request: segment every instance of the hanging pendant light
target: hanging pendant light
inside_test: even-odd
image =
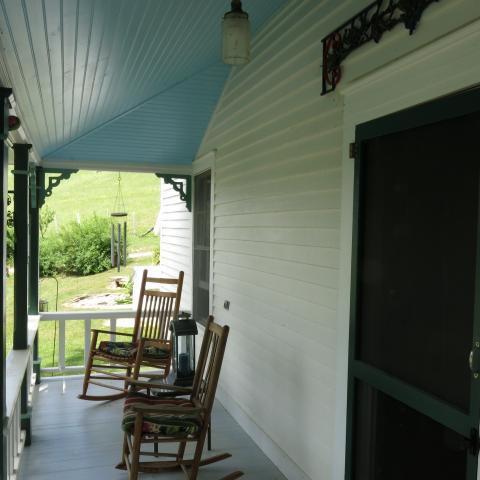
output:
[[[239,65],[248,63],[250,60],[250,30],[249,15],[242,10],[241,0],[232,0],[231,5],[231,11],[225,13],[223,20],[223,59],[224,63],[232,65]]]

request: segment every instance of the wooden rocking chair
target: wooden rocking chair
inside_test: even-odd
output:
[[[162,373],[149,372],[149,378],[163,378],[168,375],[171,361],[171,343],[169,339],[169,329],[170,321],[176,317],[179,311],[184,273],[180,270],[178,279],[147,277],[147,270],[143,271],[139,300],[133,329],[133,333],[113,332],[96,329],[92,329],[92,335],[91,346],[85,374],[82,394],[77,398],[98,401],[119,399],[125,397],[128,392],[128,385],[127,380],[132,377],[138,378],[142,366],[163,370]],[[90,384],[105,387],[121,393],[106,395],[88,395],[87,391]],[[130,341],[124,342],[97,341],[99,333],[120,335],[130,337]],[[159,289],[146,288],[147,283],[154,283],[160,286],[164,285],[176,287],[175,291],[166,291]],[[123,381],[124,385],[120,387],[104,381]],[[110,370],[125,370],[119,374]],[[102,375],[92,375],[93,372]]]
[[[201,457],[209,423],[229,329],[228,326],[221,327],[213,322],[213,317],[209,317],[206,327],[192,388],[179,387],[131,379],[132,390],[125,402],[122,426],[124,432],[124,443],[121,463],[116,468],[129,470],[129,480],[137,480],[139,472],[159,472],[166,469],[181,468],[188,480],[196,480],[199,467],[232,457],[228,452],[202,460]],[[178,443],[177,453],[163,453],[158,451],[159,443]],[[187,442],[196,442],[193,458],[185,460],[184,455]],[[139,388],[152,389],[161,387],[162,391],[160,395],[138,393]],[[241,477],[244,472],[237,471],[221,478],[221,480],[233,480]],[[184,398],[165,396],[165,390],[171,390],[173,395],[189,392],[189,396]],[[153,444],[153,449],[141,452],[141,447],[146,444]],[[156,457],[154,461],[140,461],[140,456]],[[165,460],[156,460],[163,457]]]

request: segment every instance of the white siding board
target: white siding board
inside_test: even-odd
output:
[[[261,318],[260,322],[265,322],[269,327],[268,333],[273,337],[282,339],[285,343],[297,347],[305,345],[312,350],[316,348],[321,356],[318,361],[323,363],[324,365],[333,366],[331,355],[335,352],[334,343],[330,343],[329,340],[335,340],[335,328],[332,326],[319,324],[321,322],[314,322],[312,318],[304,318],[296,312],[294,313],[286,311],[278,304],[267,304],[261,299],[248,297],[226,288],[219,288],[218,294],[218,299],[227,298],[232,302],[232,311],[229,313],[234,314],[238,311],[243,311],[249,316],[255,314],[255,318]],[[325,342],[320,347],[314,339],[320,337],[325,338]],[[305,356],[305,352],[302,348],[297,354]],[[220,306],[224,304],[218,302]]]
[[[280,364],[273,373],[267,370],[258,362],[252,362],[248,360],[245,370],[249,375],[244,378],[238,378],[234,365],[244,361],[241,351],[237,352],[233,349],[231,357],[226,357],[226,362],[229,366],[222,372],[222,377],[227,379],[222,387],[237,399],[242,399],[242,407],[250,417],[260,419],[263,427],[268,427],[268,434],[277,445],[285,451],[300,447],[302,451],[299,461],[303,467],[311,467],[314,463],[316,470],[315,479],[328,478],[330,466],[328,461],[332,454],[331,444],[332,426],[330,422],[324,421],[334,415],[331,408],[333,392],[321,387],[324,384],[313,381],[303,365],[292,376],[291,372],[284,370]],[[297,379],[288,389],[283,396],[272,400],[270,392],[280,386],[285,390],[286,383],[290,383],[291,378]],[[299,429],[307,432],[311,427],[317,431],[315,442],[311,442],[304,436],[294,434]],[[276,362],[275,357],[262,359],[266,363]],[[290,391],[299,392],[295,397],[289,396]],[[243,339],[237,337],[235,344],[239,344]],[[257,385],[253,384],[252,379],[257,379]],[[289,431],[289,435],[285,435],[285,430]],[[320,388],[321,394],[317,393]]]
[[[230,202],[227,204],[217,204],[216,209],[217,217],[250,213],[281,212],[287,212],[316,210],[318,205],[323,206],[322,211],[335,209],[338,205],[340,194],[340,190],[324,191],[294,192],[294,200],[291,195],[285,194],[252,199],[247,199],[236,202]]]
[[[215,257],[216,262],[249,269],[253,272],[260,272],[267,273],[302,282],[330,288],[336,288],[338,283],[338,270],[333,268],[314,266],[285,261],[281,259],[272,259],[264,258],[259,256],[234,253],[226,253],[217,251]]]
[[[226,145],[221,151],[220,157],[222,161],[217,164],[219,169],[230,163],[234,163],[238,161],[240,156],[246,158],[263,150],[270,151],[270,149],[281,149],[283,145],[287,145],[293,142],[299,143],[303,138],[315,137],[319,138],[327,136],[332,136],[333,141],[341,132],[337,120],[336,125],[334,119],[325,118],[323,123],[316,118],[311,118],[306,121],[301,122],[297,119],[293,124],[287,124],[280,130],[273,125],[269,125],[264,129],[256,129],[251,138],[251,142],[245,143],[245,139],[235,144]],[[332,141],[332,146],[335,145]]]
[[[243,170],[238,168],[238,162],[223,166],[219,171],[225,176],[220,183],[221,191],[231,186],[233,188],[241,188],[245,179],[254,182],[254,185],[273,182],[276,178],[284,179],[285,175],[282,171],[293,176],[307,175],[314,173],[323,177],[328,173],[339,172],[339,168],[335,161],[341,151],[337,148],[333,149],[327,149],[320,152],[316,152],[316,155],[302,155],[298,153],[294,161],[288,162],[288,158],[285,153],[279,153],[279,156],[275,155],[275,162],[264,164],[260,168],[258,165],[259,160],[265,162],[265,157],[261,155],[254,155],[254,158],[247,156],[244,158],[249,158],[249,163],[256,159],[257,165],[250,170],[247,164]],[[319,159],[319,154],[323,156]]]
[[[174,191],[172,186],[162,182],[161,195],[160,222],[160,264],[163,275],[173,277],[178,276],[178,271],[183,270],[185,275],[182,295],[181,308],[187,310],[191,310],[192,286],[191,245],[192,245],[191,214],[185,207],[185,202],[180,200],[178,192]]]
[[[304,247],[297,246],[292,249],[289,245],[273,244],[268,244],[250,241],[224,240],[216,239],[216,252],[236,252],[241,254],[254,255],[258,255],[264,258],[280,258],[286,261],[295,262],[299,264],[314,265],[335,268],[339,266],[338,255],[338,249],[328,248]]]
[[[253,124],[263,123],[267,124],[276,119],[288,117],[287,112],[301,110],[307,104],[311,106],[316,105],[322,101],[318,95],[318,65],[311,64],[298,70],[294,70],[294,73],[283,80],[273,87],[271,91],[265,93],[265,95],[270,102],[268,106],[259,109],[245,108],[239,114],[235,126],[231,124],[225,124],[211,133],[215,135],[215,141],[219,142],[232,141],[232,129],[235,129],[236,136],[240,137],[248,133],[251,129]],[[297,86],[295,90],[292,90],[291,85],[294,81]],[[317,115],[321,112],[316,111]]]
[[[314,229],[310,228],[296,229],[268,228],[246,228],[240,229],[226,228],[215,229],[215,238],[221,239],[240,240],[250,240],[254,239],[261,242],[270,242],[295,246],[311,246],[333,248],[338,248],[339,234],[338,230],[332,229]]]
[[[335,288],[324,287],[320,285],[308,284],[304,282],[259,271],[253,271],[249,268],[217,262],[215,258],[214,263],[214,272],[221,275],[230,277],[243,282],[250,282],[255,286],[267,288],[277,293],[284,295],[282,304],[288,302],[289,297],[311,302],[330,309],[335,310],[337,300]]]
[[[306,191],[340,191],[338,185],[333,182],[338,182],[341,176],[341,169],[326,173],[313,171],[302,175],[293,175],[289,177],[281,177],[274,168],[271,173],[272,177],[280,176],[280,178],[272,179],[269,183],[267,175],[262,176],[262,179],[254,178],[244,184],[228,189],[222,190],[220,181],[219,191],[215,195],[215,201],[220,204],[242,200],[248,200],[270,196],[289,195],[293,197]]]
[[[166,245],[171,244],[179,246],[183,246],[187,248],[191,247],[191,240],[187,237],[188,231],[186,230],[176,229],[173,225],[168,227],[161,227],[161,233],[163,237],[162,245]]]
[[[246,227],[268,227],[272,226],[287,227],[307,227],[330,228],[339,228],[339,209],[331,210],[322,210],[314,212],[310,211],[304,212],[297,210],[292,218],[292,212],[278,212],[255,214],[238,214],[227,216],[218,216],[216,220],[216,228],[229,227],[235,227],[239,228]]]
[[[255,390],[259,384],[288,385],[288,390],[298,390],[304,396],[303,384],[307,383],[325,386],[317,397],[318,404],[324,404],[325,408],[332,410],[333,401],[335,396],[335,378],[329,367],[318,361],[314,361],[310,358],[298,355],[298,350],[269,335],[264,340],[256,330],[257,335],[252,335],[249,327],[241,319],[231,316],[228,322],[236,327],[237,346],[241,343],[245,345],[240,348],[232,347],[229,355],[237,362],[245,363],[247,371],[234,375],[232,380],[236,381],[243,377],[247,383],[250,377],[250,388]],[[284,354],[280,359],[276,353],[279,348],[284,349]],[[276,403],[279,399],[270,399],[270,404]],[[295,401],[286,394],[287,401]],[[272,361],[275,365],[275,370],[271,369]],[[291,411],[284,411],[284,415],[288,415]],[[227,374],[221,377],[226,378]]]
[[[283,293],[276,292],[267,287],[260,286],[216,273],[214,279],[220,290],[216,290],[214,296],[214,306],[222,306],[216,313],[223,317],[223,300],[229,298],[222,296],[223,291],[230,291],[230,295],[240,292],[245,296],[244,302],[248,302],[256,300],[264,305],[278,308],[286,314],[306,321],[313,322],[319,329],[318,334],[322,333],[322,328],[329,328],[335,330],[336,319],[335,310],[320,305],[313,300],[307,301],[290,296],[286,298]],[[254,322],[256,312],[252,312],[251,318]],[[328,341],[324,344],[328,345]]]

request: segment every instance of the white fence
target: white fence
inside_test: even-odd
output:
[[[6,409],[5,432],[7,447],[7,480],[16,480],[20,457],[25,444],[27,432],[22,429],[22,408],[22,402],[28,413],[32,404],[35,381],[35,375],[33,369],[33,346],[40,322],[58,321],[58,330],[59,334],[57,364],[52,367],[42,369],[42,372],[53,372],[64,373],[84,370],[90,347],[92,320],[103,320],[108,323],[102,329],[115,332],[119,319],[133,319],[136,311],[130,310],[116,310],[113,311],[77,312],[55,313],[45,313],[35,316],[29,316],[28,331],[28,347],[24,350],[13,350],[9,352],[6,361]],[[84,360],[83,365],[66,365],[66,340],[67,322],[80,321],[84,323]],[[26,389],[22,391],[22,385],[25,379],[27,383]],[[111,341],[115,340],[116,334],[111,334]]]
[[[33,345],[38,328],[39,320],[38,316],[30,316],[28,326],[28,347],[24,350],[11,350],[7,356],[6,363],[6,409],[5,432],[7,447],[7,479],[12,480],[16,479],[21,453],[25,444],[26,433],[22,428],[22,394],[27,396],[24,400],[28,411],[31,407],[32,401],[33,389],[35,382],[35,376],[33,372]],[[26,391],[22,393],[22,385],[25,378],[28,385]]]
[[[109,330],[115,332],[117,329],[117,321],[120,319],[134,319],[136,311],[132,310],[108,310],[103,311],[73,312],[40,313],[40,322],[54,321],[58,322],[58,348],[57,365],[52,367],[42,368],[41,372],[53,372],[57,373],[74,372],[83,372],[87,361],[90,345],[92,322],[94,320],[103,320],[108,322],[106,326],[100,327],[104,330]],[[84,360],[82,365],[66,365],[66,340],[67,322],[77,321],[84,321]],[[116,334],[111,334],[111,341],[115,341]],[[43,341],[40,337],[40,343]]]

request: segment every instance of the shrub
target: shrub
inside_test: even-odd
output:
[[[87,275],[101,272],[110,268],[110,223],[108,219],[94,215],[86,219],[81,223],[72,222],[62,229],[60,236],[62,243],[64,262],[64,273],[75,275]]]
[[[39,261],[40,276],[43,277],[53,276],[63,271],[64,267],[63,249],[61,239],[57,236],[51,236],[41,240],[40,246]]]
[[[152,261],[154,265],[158,265],[160,262],[160,248],[161,247],[157,246],[153,248],[152,257]]]
[[[87,275],[101,272],[110,269],[110,224],[108,219],[94,216],[87,218],[80,224],[72,222],[63,227],[58,237],[48,237],[42,240],[40,248],[40,276],[48,276],[60,273],[75,275]]]
[[[7,225],[6,236],[6,245],[7,259],[7,263],[8,265],[12,265],[14,261],[15,236],[13,227]]]
[[[11,195],[7,195],[7,216],[6,221],[7,229],[6,242],[7,264],[12,266],[14,259],[15,237],[14,229],[13,210],[13,200]]]

